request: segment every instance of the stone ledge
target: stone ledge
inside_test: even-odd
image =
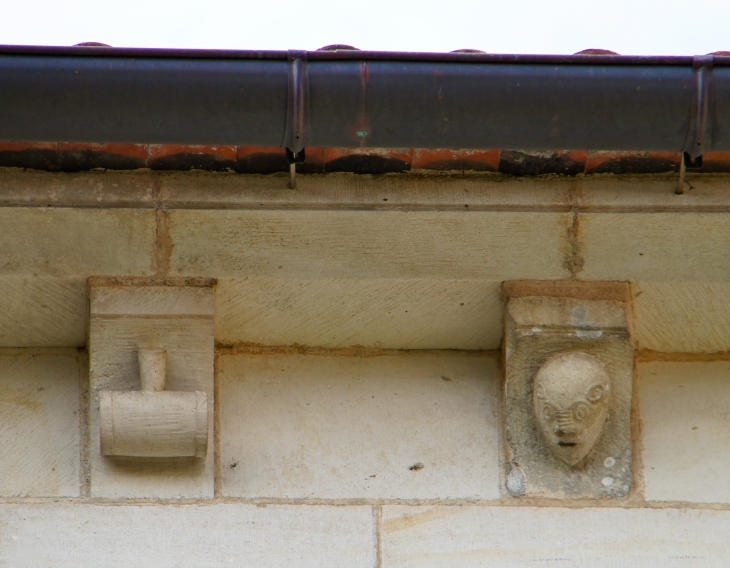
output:
[[[76,568],[80,566],[103,566],[107,568],[192,568],[228,565],[267,567],[338,568],[371,568],[375,562],[372,507],[299,507],[240,505],[140,506],[39,504],[35,505],[0,505],[3,528],[0,538],[0,558],[4,565],[28,568]]]
[[[647,566],[660,566],[664,568],[724,568],[730,555],[730,543],[727,536],[730,531],[730,511],[663,510],[602,508],[596,509],[457,507],[428,507],[415,508],[385,506],[382,512],[382,568],[408,567],[437,568],[505,567],[530,565],[559,566],[569,568],[643,568]]]
[[[361,176],[350,174],[307,175],[297,176],[297,191],[289,190],[287,176],[239,175],[205,172],[152,172],[148,171],[56,173],[0,167],[0,206],[15,207],[154,208],[177,209],[278,209],[306,208],[391,210],[396,209],[458,210],[581,211],[730,211],[729,174],[686,175],[694,189],[681,195],[676,194],[677,176],[672,174],[650,175],[588,175],[571,178],[552,176],[518,179],[491,173],[412,173],[399,175]]]

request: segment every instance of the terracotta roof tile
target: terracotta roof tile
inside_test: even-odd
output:
[[[237,150],[235,146],[174,145],[150,144],[148,154],[148,165],[151,169],[160,170],[189,170],[194,169],[212,171],[236,171]]]
[[[518,150],[456,150],[444,149],[306,148],[307,162],[297,165],[297,172],[304,173],[350,172],[360,174],[375,174],[405,172],[410,170],[498,172],[515,176],[529,176],[549,174],[569,175],[608,173],[661,173],[678,171],[681,158],[680,152],[603,152],[575,150],[550,150],[542,152]],[[79,171],[99,168],[121,170],[144,168],[185,171],[198,170],[264,174],[288,172],[285,150],[278,147],[232,146],[203,146],[144,144],[106,144],[51,142],[0,142],[0,167],[15,167],[55,171]],[[701,172],[730,172],[730,152],[709,152],[704,154]]]
[[[58,161],[59,169],[63,171],[80,171],[98,168],[122,170],[129,170],[147,167],[148,146],[144,144],[109,144],[75,143],[62,142],[58,144]]]

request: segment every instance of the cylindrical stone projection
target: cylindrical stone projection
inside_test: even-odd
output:
[[[164,349],[140,349],[138,352],[138,359],[140,371],[140,375],[143,391],[152,391],[157,392],[164,391],[166,379],[166,360],[167,354]]]
[[[105,456],[159,457],[205,457],[207,452],[208,430],[208,415],[207,394],[199,391],[193,392],[169,391],[158,392],[138,391],[103,391],[100,396],[100,408],[101,452]]]

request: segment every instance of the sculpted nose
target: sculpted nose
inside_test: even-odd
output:
[[[555,433],[559,436],[574,434],[576,432],[576,428],[573,422],[571,410],[566,411],[558,411],[556,414],[556,420]]]

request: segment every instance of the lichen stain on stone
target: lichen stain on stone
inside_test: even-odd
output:
[[[0,393],[0,398],[4,403],[24,407],[30,410],[36,411],[41,409],[42,405],[37,399],[34,393],[32,393],[20,390],[3,389]]]
[[[582,245],[579,238],[580,234],[580,221],[578,211],[572,211],[572,217],[571,224],[568,228],[567,235],[567,249],[564,256],[564,266],[570,273],[573,279],[583,270],[584,264],[584,260],[582,256]]]
[[[458,513],[458,507],[434,507],[423,512],[410,515],[406,515],[396,518],[386,520],[383,524],[383,528],[384,532],[392,533],[404,530],[442,518],[453,515]]]

